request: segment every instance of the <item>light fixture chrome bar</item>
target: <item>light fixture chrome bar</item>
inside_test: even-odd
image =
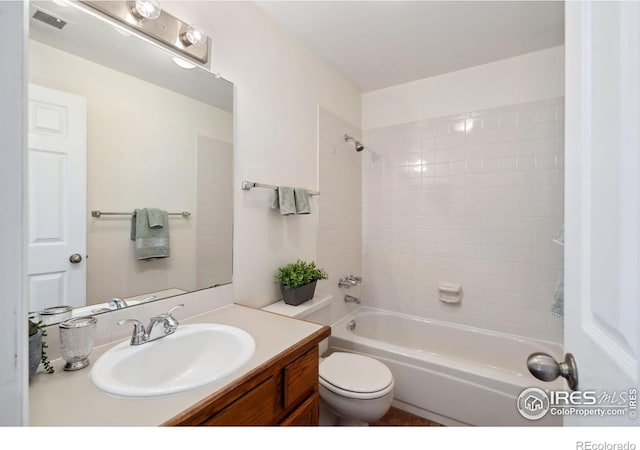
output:
[[[155,39],[187,56],[206,64],[209,57],[209,38],[200,45],[186,45],[182,38],[189,28],[191,26],[163,10],[158,18],[154,19],[138,19],[131,11],[131,1],[96,1],[80,0],[81,3],[110,17],[142,33]]]
[[[104,215],[110,215],[108,216],[119,215],[131,216],[134,214],[131,212],[104,212],[100,210],[91,210],[91,216],[97,218],[98,218]],[[178,213],[168,213],[169,216],[181,216],[187,218],[192,214],[187,211],[183,211]]]
[[[242,189],[245,190],[250,190],[253,188],[262,188],[266,189],[277,190],[278,187],[274,185],[264,184],[255,182],[247,181],[243,181],[242,184]],[[316,196],[320,195],[320,192],[316,191],[311,191],[309,190],[307,191],[309,196]]]

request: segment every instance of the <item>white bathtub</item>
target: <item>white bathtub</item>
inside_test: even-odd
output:
[[[329,345],[331,351],[347,351],[371,356],[388,365],[395,378],[394,401],[395,406],[446,425],[513,426],[548,426],[561,425],[561,417],[548,415],[541,420],[529,421],[520,416],[516,408],[516,398],[525,388],[535,386],[545,389],[563,389],[560,379],[550,383],[541,382],[530,375],[526,367],[526,358],[533,352],[545,351],[560,360],[563,353],[559,344],[432,320],[376,309],[362,307],[333,325]],[[357,325],[352,332],[346,327],[353,319]]]

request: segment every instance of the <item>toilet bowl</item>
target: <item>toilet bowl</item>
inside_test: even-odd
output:
[[[390,408],[393,398],[394,378],[388,367],[374,358],[354,353],[335,352],[324,358],[320,358],[319,367],[320,425],[366,425],[384,416]],[[297,306],[286,305],[282,300],[262,309],[275,313],[319,323],[331,324],[331,307],[332,295],[316,294],[312,300]],[[321,344],[319,352],[323,353],[326,349],[326,344]]]
[[[379,419],[386,414],[390,407],[393,399],[394,378],[391,372],[385,365],[371,357],[357,354],[341,352],[335,352],[325,358],[321,359],[319,367],[319,393],[321,400],[321,425],[365,425]],[[323,406],[329,410],[322,412]]]

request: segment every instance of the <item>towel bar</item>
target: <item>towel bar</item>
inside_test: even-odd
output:
[[[261,188],[275,190],[277,189],[277,186],[248,181],[243,181],[242,184],[242,189],[245,190],[250,190],[253,188]],[[320,192],[316,191],[307,191],[309,196],[316,196],[320,195]]]
[[[100,210],[92,210],[91,212],[91,216],[97,218],[98,218],[104,215],[120,215],[131,216],[134,214],[131,212],[104,212]],[[181,211],[183,212],[175,213],[168,213],[169,216],[181,216],[185,218],[188,218],[191,214],[190,212],[186,211]]]

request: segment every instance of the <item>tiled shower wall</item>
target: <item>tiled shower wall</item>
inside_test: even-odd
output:
[[[562,341],[562,323],[550,313],[557,276],[562,267],[562,248],[551,242],[563,223],[563,98],[475,112],[365,131],[365,142],[370,150],[363,155],[363,269],[366,305],[425,317],[558,342]],[[463,295],[461,304],[447,304],[439,301],[438,282],[461,283]]]

